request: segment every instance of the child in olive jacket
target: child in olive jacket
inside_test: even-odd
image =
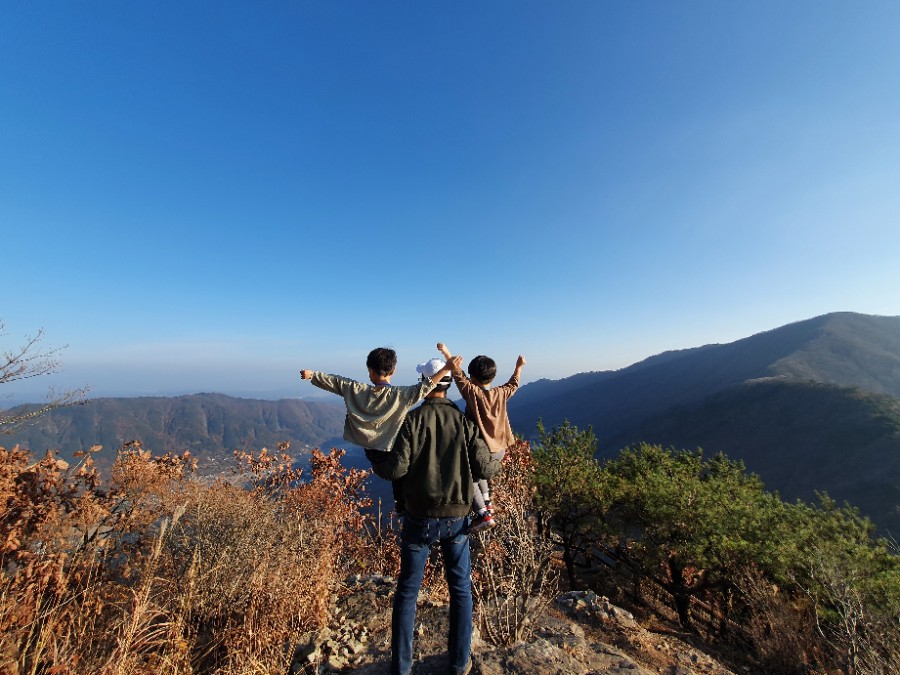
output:
[[[390,380],[395,372],[397,360],[396,352],[392,348],[375,348],[369,353],[366,363],[371,384],[363,383],[337,375],[311,370],[301,370],[301,378],[326,391],[342,396],[347,407],[343,435],[343,439],[368,449],[388,451],[408,411],[431,391],[439,380],[450,373],[451,365],[447,364],[431,378],[423,378],[417,384],[408,386],[392,386]]]

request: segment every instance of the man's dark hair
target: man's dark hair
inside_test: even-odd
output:
[[[366,366],[380,376],[386,376],[390,374],[395,370],[397,361],[396,353],[393,349],[382,347],[371,350],[366,361]]]
[[[479,355],[472,359],[468,367],[468,373],[470,378],[474,378],[483,384],[488,384],[493,380],[496,375],[496,364],[494,360],[489,357],[483,355]]]
[[[451,385],[451,382],[441,382],[443,383],[438,383],[435,387],[433,391],[444,392],[448,391]]]
[[[431,380],[434,382],[435,386],[432,392],[444,392],[448,391],[452,383],[452,378],[450,374],[446,374],[441,380]],[[426,380],[426,377],[423,373],[420,378],[421,382],[422,381]]]

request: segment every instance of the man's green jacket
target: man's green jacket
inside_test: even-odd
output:
[[[402,497],[406,510],[412,515],[422,517],[455,517],[468,515],[474,495],[473,481],[481,479],[488,479],[499,472],[503,452],[491,453],[475,424],[468,420],[454,403],[446,398],[432,397],[424,400],[422,405],[409,413],[402,425],[390,452],[383,455],[373,466],[375,473],[381,477],[392,481],[402,478]]]

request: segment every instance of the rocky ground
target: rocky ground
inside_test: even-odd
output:
[[[561,595],[544,610],[535,613],[532,634],[527,640],[509,647],[499,648],[482,639],[477,628],[473,637],[473,675],[586,675],[590,674],[667,675],[742,675],[751,671],[746,667],[736,674],[692,644],[689,637],[659,628],[648,630],[629,613],[594,593],[574,591]],[[363,675],[381,675],[389,672],[390,654],[390,604],[395,582],[390,577],[349,578],[341,593],[334,598],[333,626],[306,637],[307,641],[296,650],[292,673],[359,673]],[[417,613],[416,660],[413,673],[419,675],[447,672],[445,656],[448,608],[445,599],[423,592]]]

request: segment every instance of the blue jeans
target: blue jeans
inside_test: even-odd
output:
[[[401,567],[394,599],[392,618],[392,675],[407,675],[411,672],[413,657],[413,637],[417,600],[431,546],[436,542],[440,542],[446,578],[450,596],[448,651],[449,673],[456,675],[465,672],[470,656],[472,628],[471,560],[467,531],[468,517],[421,518],[407,514],[403,521],[401,535]]]

